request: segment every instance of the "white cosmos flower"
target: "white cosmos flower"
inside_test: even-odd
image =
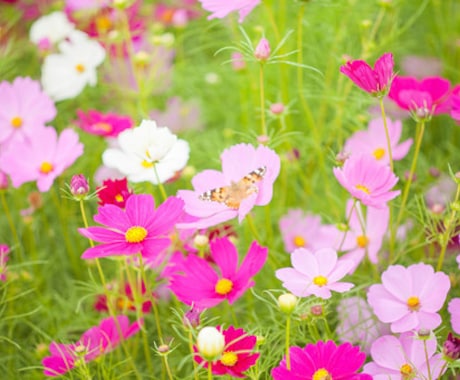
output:
[[[29,33],[30,39],[34,44],[38,44],[47,40],[50,44],[54,44],[68,37],[74,30],[74,24],[70,22],[65,14],[61,11],[57,11],[41,17],[35,21],[32,25]]]
[[[148,181],[156,184],[163,183],[174,176],[177,172],[184,168],[188,160],[190,150],[189,145],[186,141],[178,139],[167,127],[158,127],[155,121],[151,120],[143,120],[140,126],[132,129],[127,129],[118,135],[118,142],[119,148],[111,148],[106,150],[103,154],[103,161],[105,166],[116,169],[127,176],[128,180],[132,182],[139,182]]]
[[[56,101],[72,98],[78,95],[82,92],[86,85],[94,86],[97,82],[97,76],[96,67],[102,63],[106,54],[104,48],[96,41],[89,38],[87,34],[75,30],[69,35],[67,40],[62,41],[59,45],[60,54],[51,54],[46,57],[42,69],[42,76],[41,80],[44,91]]]

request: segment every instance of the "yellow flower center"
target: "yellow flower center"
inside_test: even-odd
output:
[[[312,380],[332,380],[332,376],[330,374],[326,369],[322,368],[320,369],[318,369],[313,375]]]
[[[116,194],[118,195],[114,195],[116,196],[114,197],[117,202],[122,202],[124,198],[123,197],[121,194]]]
[[[148,233],[146,229],[144,227],[138,226],[133,226],[128,229],[125,234],[125,238],[128,243],[139,243],[143,241],[146,237]]]
[[[229,352],[224,352],[220,360],[223,365],[231,367],[232,366],[233,366],[237,363],[238,359],[238,357],[234,352],[228,351]]]
[[[420,301],[418,297],[416,296],[412,296],[408,298],[407,303],[408,306],[411,311],[418,311],[420,308]]]
[[[15,128],[20,128],[22,126],[23,122],[22,118],[18,116],[16,116],[11,119],[11,125]]]
[[[367,194],[370,194],[370,190],[365,186],[360,184],[356,185],[355,184],[355,188],[362,191]]]
[[[109,31],[112,26],[112,22],[107,16],[103,15],[99,16],[95,19],[96,27],[99,33],[103,34]]]
[[[301,236],[297,236],[299,235],[295,236],[293,242],[294,240],[294,245],[297,247],[304,247],[306,246],[306,242],[305,239]]]
[[[122,297],[124,298],[118,298],[116,302],[117,308],[119,310],[126,310],[134,306],[133,302],[131,302],[128,298]]]
[[[53,169],[53,165],[49,162],[45,161],[40,165],[40,169],[39,169],[41,173],[46,174],[50,173]]]
[[[369,240],[365,235],[361,235],[356,238],[357,245],[361,248],[366,248],[369,242]]]
[[[100,131],[108,133],[112,131],[113,129],[112,125],[108,123],[104,122],[100,122],[93,124],[93,126],[92,126],[95,131]]]
[[[79,73],[83,73],[86,69],[84,65],[80,63],[75,66],[75,70]]]
[[[150,168],[154,166],[154,164],[153,163],[146,160],[143,160],[141,164],[144,168]]]
[[[222,278],[216,283],[215,288],[215,292],[221,295],[225,295],[229,293],[230,293],[233,288],[233,283],[231,280],[224,278]]]
[[[385,155],[385,150],[382,148],[378,148],[374,150],[373,154],[376,159],[379,160]]]
[[[320,287],[327,285],[328,281],[327,278],[321,275],[314,277],[313,282],[316,285]]]
[[[402,379],[406,379],[410,378],[413,373],[413,369],[411,365],[407,363],[404,363],[400,368],[400,374],[402,375]]]

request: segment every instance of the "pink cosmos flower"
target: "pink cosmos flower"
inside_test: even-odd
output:
[[[171,97],[167,103],[167,107],[164,112],[157,110],[152,111],[150,114],[150,119],[155,120],[158,125],[167,125],[170,130],[174,133],[192,129],[199,130],[203,129],[203,125],[201,121],[201,111],[198,102],[195,100],[185,101],[178,97]]]
[[[393,56],[391,53],[385,53],[377,60],[373,70],[365,61],[361,60],[350,61],[340,67],[340,72],[347,76],[359,87],[365,91],[376,96],[380,96],[385,95],[393,77],[393,69],[394,65]]]
[[[246,371],[255,364],[260,355],[259,353],[252,353],[256,345],[256,336],[247,334],[242,328],[235,329],[233,326],[229,326],[226,330],[222,330],[222,326],[217,326],[217,328],[223,335],[225,339],[225,345],[222,355],[216,361],[212,362],[212,373],[215,375],[227,375],[232,378],[236,377],[241,378],[247,377],[242,373]],[[199,364],[207,368],[207,362],[203,360],[199,354],[196,346],[194,346],[194,360]]]
[[[181,301],[189,305],[194,304],[202,308],[210,308],[227,299],[230,304],[234,303],[244,292],[255,284],[251,277],[256,275],[263,266],[267,258],[268,249],[260,246],[254,241],[251,245],[247,254],[238,269],[238,253],[235,247],[228,238],[215,239],[210,244],[211,258],[217,264],[218,272],[208,261],[194,255],[189,255],[186,259],[179,272],[172,276],[170,288]]]
[[[444,105],[448,98],[450,87],[450,82],[444,78],[438,77],[429,77],[419,81],[415,78],[411,77],[395,76],[388,96],[392,100],[401,108],[413,112],[419,117],[425,117],[448,111]]]
[[[207,19],[224,18],[230,13],[235,11],[239,11],[239,23],[243,22],[245,18],[260,2],[260,0],[234,0],[230,1],[212,0],[199,0],[199,1],[204,9],[210,12],[214,12]]]
[[[354,155],[347,159],[342,168],[336,167],[333,170],[335,176],[341,185],[356,199],[368,206],[379,208],[385,207],[386,203],[400,194],[400,191],[390,191],[398,181],[398,179],[388,166],[378,162],[371,156],[362,154],[362,155]]]
[[[279,366],[273,369],[271,373],[274,380],[307,380],[316,379],[370,380],[373,378],[367,374],[362,373],[358,373],[366,358],[365,353],[361,352],[358,347],[354,347],[349,343],[345,343],[338,346],[331,340],[326,342],[320,341],[314,344],[307,344],[303,349],[295,346],[290,348],[290,371],[287,367],[286,359],[284,357]]]
[[[111,317],[102,320],[100,324],[87,330],[75,344],[62,344],[53,342],[49,345],[51,356],[45,357],[42,361],[44,368],[44,375],[52,377],[59,376],[69,371],[78,365],[78,361],[83,360],[89,362],[113,350],[119,345],[121,341],[127,339],[138,332],[143,322],[140,320],[130,325],[128,317],[123,316]]]
[[[418,329],[434,329],[442,323],[441,317],[437,313],[443,305],[450,287],[450,281],[448,276],[442,272],[434,272],[432,266],[419,262],[406,268],[400,265],[391,265],[382,275],[382,284],[377,284],[370,286],[368,294],[368,301],[378,318],[385,323],[391,323],[391,332],[398,333]]]
[[[327,299],[331,297],[331,291],[343,293],[355,286],[351,283],[343,282],[339,282],[350,270],[355,262],[348,260],[338,260],[336,251],[330,248],[320,249],[314,253],[304,248],[297,248],[291,255],[291,261],[294,268],[283,268],[276,271],[276,277],[283,282],[283,286],[295,295],[301,297],[306,297],[312,294],[323,299]]]
[[[310,215],[299,209],[290,209],[287,214],[280,218],[279,222],[279,226],[284,243],[285,250],[290,253],[297,248],[305,248],[313,251],[337,245],[340,241],[340,233],[334,225],[321,225],[321,216]]]
[[[10,249],[8,245],[4,244],[0,244],[0,281],[6,281],[6,275],[7,267],[6,265],[9,258]]]
[[[132,128],[134,125],[134,121],[128,116],[124,116],[113,113],[104,114],[96,110],[90,110],[85,114],[82,110],[77,110],[78,120],[75,121],[81,129],[90,134],[108,137],[117,137],[119,133],[126,129]]]
[[[384,126],[382,118],[372,120],[369,124],[368,130],[355,132],[345,143],[344,150],[345,153],[354,154],[363,154],[370,155],[375,158],[378,162],[389,164],[389,156],[387,150],[386,138]],[[412,144],[412,139],[406,140],[400,144],[398,144],[402,133],[402,124],[400,120],[393,122],[391,119],[387,118],[387,124],[390,140],[392,155],[393,160],[401,160],[406,156]]]
[[[192,179],[193,191],[187,190],[180,190],[177,195],[185,201],[185,212],[201,219],[189,225],[180,225],[179,228],[207,228],[237,217],[240,223],[255,205],[267,205],[272,198],[273,184],[280,171],[280,160],[278,155],[268,147],[260,145],[256,148],[249,144],[238,144],[227,149],[221,154],[222,172],[214,170],[206,170],[199,173]]]
[[[451,96],[451,117],[458,122],[460,122],[460,94],[455,95],[455,94]],[[460,91],[460,86],[458,88]]]
[[[132,190],[128,188],[127,180],[128,179],[124,178],[119,180],[117,179],[112,180],[110,179],[104,180],[101,186],[97,188],[97,196],[99,199],[98,205],[112,204],[121,208],[125,208],[126,200],[133,194]]]
[[[399,339],[390,335],[386,335],[376,339],[371,348],[371,354],[374,361],[364,365],[364,371],[372,375],[374,380],[390,380],[413,379],[440,379],[446,368],[441,369],[444,363],[442,359],[442,354],[435,354],[437,346],[436,336],[432,335],[427,339],[420,339],[412,332],[405,332],[400,335]],[[429,368],[430,374],[427,373]]]
[[[49,96],[42,91],[39,82],[27,77],[17,77],[11,84],[6,81],[0,82],[0,142],[2,149],[6,147],[5,144],[13,139],[16,139],[22,142],[30,139],[37,134],[36,130],[41,132],[46,123],[52,120],[56,115],[56,109],[53,102]]]
[[[449,303],[448,308],[451,318],[451,322],[452,328],[455,333],[460,334],[460,298],[453,298]]]
[[[183,213],[183,202],[175,197],[170,197],[155,210],[154,198],[148,194],[130,195],[126,202],[126,206],[124,210],[114,204],[107,204],[98,208],[98,212],[93,219],[105,227],[98,227],[80,228],[79,232],[84,236],[90,239],[103,244],[87,249],[82,256],[83,260],[109,256],[142,254],[143,257],[148,258],[166,248],[170,243],[169,234]]]
[[[39,191],[44,192],[48,191],[57,177],[64,172],[66,168],[70,167],[83,152],[83,144],[79,142],[78,135],[71,129],[66,129],[62,131],[59,138],[55,129],[51,127],[45,127],[33,135],[28,142],[13,141],[0,157],[0,167],[4,172],[10,176],[14,188],[18,187],[27,182],[36,181]]]

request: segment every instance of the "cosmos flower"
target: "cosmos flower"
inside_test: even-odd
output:
[[[50,46],[61,41],[67,37],[73,32],[75,28],[74,24],[69,21],[65,13],[59,11],[55,11],[36,20],[32,25],[29,32],[30,40],[35,44],[40,46],[48,43]]]
[[[123,178],[124,179],[108,179],[103,181],[102,186],[97,188],[97,195],[99,199],[98,205],[112,204],[124,209],[127,199],[133,194],[132,190],[128,188],[127,179]]]
[[[243,22],[245,18],[260,2],[260,0],[234,0],[230,1],[210,0],[198,0],[202,5],[203,9],[213,13],[207,19],[224,18],[230,13],[235,11],[239,11],[239,23]]]
[[[290,348],[290,369],[287,368],[286,358],[283,358],[279,366],[273,369],[271,373],[274,380],[301,380],[322,379],[373,380],[370,375],[363,373],[358,373],[366,358],[365,354],[355,347],[348,343],[337,345],[332,341],[320,342],[307,344],[303,349],[296,346]]]
[[[90,134],[108,137],[117,137],[121,132],[134,126],[133,120],[128,116],[119,115],[114,113],[102,113],[96,110],[88,110],[86,114],[82,110],[77,110],[77,114],[78,118],[76,122],[81,129]]]
[[[418,329],[426,329],[431,330],[439,326],[442,321],[438,312],[443,305],[450,287],[450,281],[448,276],[442,272],[434,272],[432,266],[419,262],[406,268],[400,265],[391,265],[382,275],[382,284],[375,284],[370,287],[368,293],[368,301],[377,317],[384,323],[391,323],[391,332],[398,333]]]
[[[453,298],[449,303],[448,308],[451,318],[451,322],[452,328],[455,333],[460,334],[460,298]]]

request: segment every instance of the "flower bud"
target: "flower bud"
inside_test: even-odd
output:
[[[207,247],[209,243],[209,239],[206,235],[200,234],[199,234],[195,236],[194,241],[194,246],[198,249],[202,249]]]
[[[213,327],[204,327],[199,333],[197,339],[197,348],[199,353],[203,358],[209,362],[213,361],[221,356],[225,346],[225,337],[217,328]]]
[[[189,327],[195,328],[199,326],[200,324],[200,315],[202,311],[202,309],[192,306],[190,310],[185,313],[183,317],[183,322],[184,326]]]
[[[444,357],[448,360],[452,360],[454,361],[460,359],[460,339],[456,337],[455,338],[451,332],[448,335],[447,340],[444,342],[443,347],[443,351]]]
[[[79,199],[81,199],[85,197],[89,192],[89,185],[87,180],[84,175],[80,174],[73,176],[70,183],[70,191],[73,196]]]
[[[270,56],[271,50],[270,45],[267,39],[262,37],[255,49],[254,54],[255,58],[262,62],[263,62],[267,61]]]
[[[290,293],[286,293],[281,295],[278,297],[278,305],[281,311],[287,314],[291,314],[295,308],[297,303],[297,297],[294,295]]]
[[[319,316],[323,316],[324,312],[323,307],[322,305],[315,305],[310,308],[310,310],[312,315],[319,317]]]
[[[274,103],[270,105],[270,109],[271,113],[275,115],[279,115],[283,113],[285,109],[285,106],[281,103]]]
[[[239,52],[233,52],[231,56],[232,67],[234,71],[241,71],[245,69],[246,67],[246,62],[245,62],[243,54]]]

